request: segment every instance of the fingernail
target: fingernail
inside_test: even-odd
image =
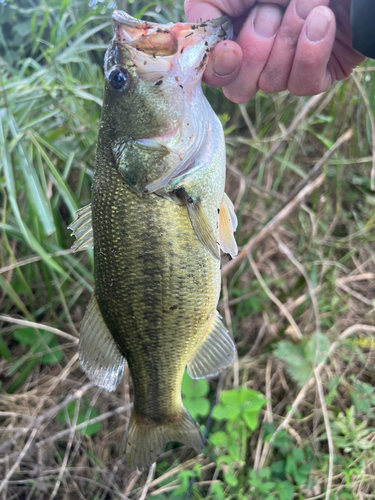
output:
[[[259,35],[266,38],[270,38],[274,36],[277,32],[281,22],[282,16],[280,8],[276,6],[270,5],[259,5],[256,9],[253,25],[255,32]]]
[[[330,18],[327,13],[325,8],[320,9],[315,9],[311,16],[307,20],[306,31],[306,35],[308,39],[312,42],[318,42],[322,40],[327,33],[329,26],[330,22]]]
[[[234,73],[237,69],[239,65],[239,59],[236,51],[235,51],[230,48],[223,48],[216,57],[214,61],[213,68],[213,72],[218,76],[222,77],[229,76]]]
[[[300,19],[305,20],[308,16],[312,9],[319,5],[318,4],[317,2],[313,0],[297,0],[296,5],[296,12]]]

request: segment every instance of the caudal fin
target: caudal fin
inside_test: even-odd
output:
[[[166,423],[160,425],[137,416],[133,411],[130,421],[127,445],[127,456],[129,464],[133,469],[137,468],[143,470],[152,464],[163,451],[165,444],[171,441],[177,441],[195,449],[197,451],[201,451],[205,444],[205,440],[191,416],[183,406],[180,414]]]

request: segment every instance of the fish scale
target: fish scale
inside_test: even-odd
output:
[[[131,191],[119,175],[115,167],[105,162],[103,168],[96,171],[93,187],[92,212],[94,239],[100,233],[99,243],[95,248],[95,289],[98,302],[106,322],[116,342],[127,359],[132,375],[137,414],[143,418],[152,418],[160,421],[181,410],[180,388],[182,376],[189,357],[207,327],[207,318],[216,306],[221,285],[217,280],[220,264],[210,256],[195,236],[185,207],[167,201],[157,196],[140,197]],[[128,240],[126,245],[118,238],[122,231]],[[151,259],[140,258],[148,251]],[[151,359],[148,351],[154,352]],[[124,279],[124,268],[128,269]],[[178,334],[183,328],[183,335]],[[104,280],[102,276],[111,277]],[[148,350],[142,349],[145,344]],[[171,381],[171,373],[175,374]]]

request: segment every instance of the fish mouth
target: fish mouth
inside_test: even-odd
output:
[[[219,41],[231,38],[233,29],[231,19],[227,16],[223,16],[217,19],[196,23],[161,24],[139,20],[122,11],[115,10],[112,15],[114,30],[114,42],[127,48],[133,48],[145,54],[154,57],[163,56],[161,57],[170,56],[182,51],[205,38],[206,41],[206,49],[211,50]]]

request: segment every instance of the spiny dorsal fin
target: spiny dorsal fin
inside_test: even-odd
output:
[[[110,392],[116,389],[123,375],[125,363],[125,359],[116,344],[105,322],[100,310],[94,293],[91,298],[82,322],[81,326],[79,342],[79,357],[82,368],[90,379],[98,386]]]
[[[192,227],[199,241],[215,259],[220,260],[219,243],[217,242],[206,215],[203,210],[201,202],[188,195],[184,189],[180,189],[179,195],[185,202]]]
[[[236,352],[234,343],[229,335],[228,331],[222,322],[219,314],[216,310],[211,314],[210,323],[207,332],[199,346],[197,348],[187,365],[187,370],[190,377],[195,379],[208,377],[217,375],[221,371],[228,366],[234,361]]]
[[[72,235],[76,236],[76,240],[72,247],[75,251],[85,247],[89,247],[93,248],[93,235],[92,228],[91,207],[91,203],[75,212],[77,217],[67,228],[72,230]]]
[[[234,210],[234,206],[232,202],[228,196],[224,193],[222,201],[220,210],[219,227],[219,241],[221,250],[225,253],[229,254],[233,258],[238,255],[238,250],[236,242],[234,237],[234,233],[237,227],[237,218]]]

